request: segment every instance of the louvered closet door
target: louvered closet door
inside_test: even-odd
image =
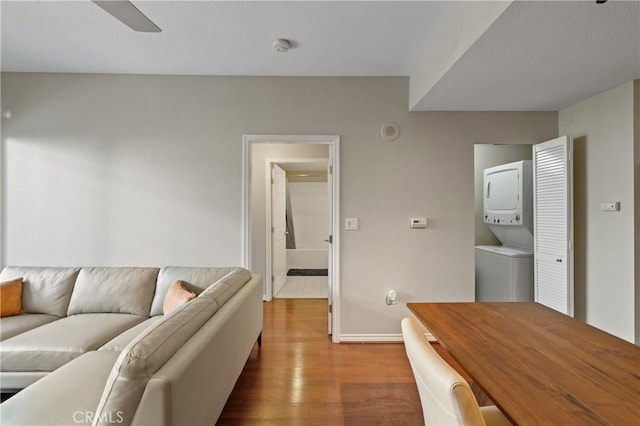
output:
[[[573,316],[574,303],[573,278],[573,251],[572,244],[573,236],[572,161],[572,142],[570,136],[564,136],[533,146],[534,210],[534,263],[535,301],[566,314]]]

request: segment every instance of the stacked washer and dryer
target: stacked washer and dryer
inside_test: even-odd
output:
[[[534,301],[533,206],[533,188],[532,163],[529,159],[484,169],[483,219],[502,245],[496,246],[481,245],[475,247],[476,277],[476,301]]]

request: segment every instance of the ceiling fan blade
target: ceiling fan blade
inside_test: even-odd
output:
[[[92,0],[95,4],[134,30],[140,32],[161,32],[161,29],[134,6],[130,1],[124,0]]]

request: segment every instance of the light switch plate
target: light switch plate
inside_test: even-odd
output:
[[[346,218],[346,222],[345,227],[346,230],[358,230],[359,228],[359,219],[357,218]]]

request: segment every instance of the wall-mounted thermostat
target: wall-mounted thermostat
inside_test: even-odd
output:
[[[427,219],[425,218],[411,218],[410,223],[410,228],[415,229],[422,229],[427,228]]]

